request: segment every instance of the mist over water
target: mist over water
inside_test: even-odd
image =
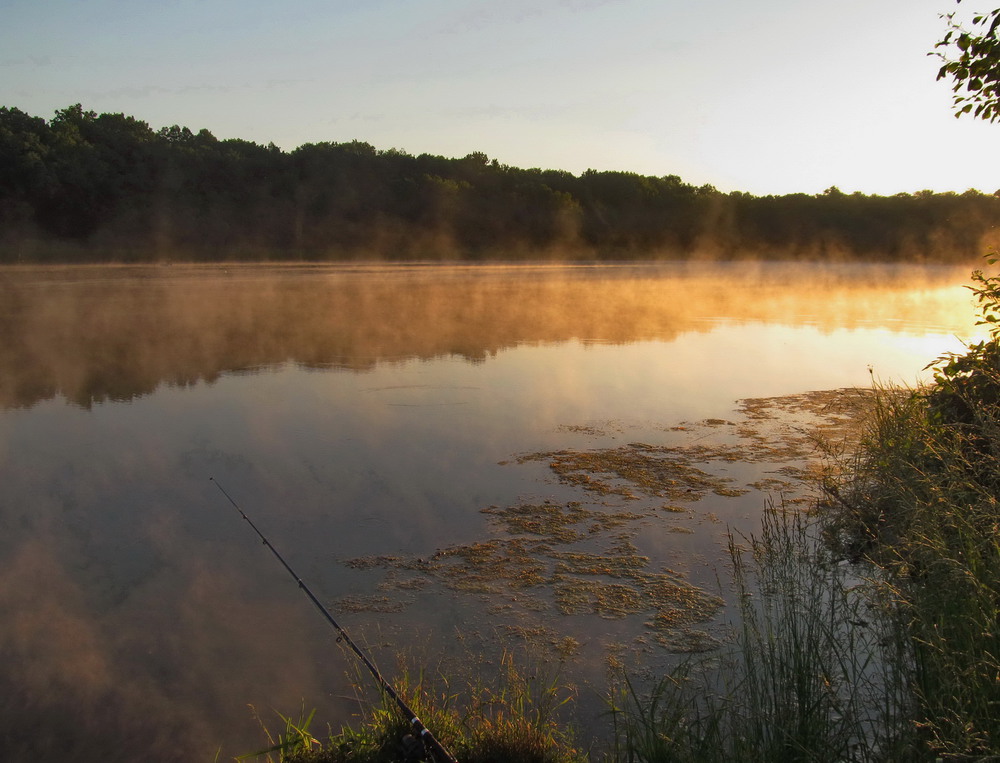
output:
[[[655,666],[667,650],[640,640],[644,618],[562,613],[552,606],[521,610],[518,598],[415,582],[406,573],[345,563],[367,556],[429,559],[436,551],[504,536],[485,508],[581,499],[580,491],[555,480],[546,463],[517,457],[559,449],[595,450],[631,443],[670,444],[703,419],[734,419],[737,400],[869,384],[871,377],[913,383],[928,362],[977,332],[965,269],[902,266],[694,265],[660,263],[589,266],[260,266],[11,268],[0,271],[0,654],[0,738],[15,760],[160,760],[224,758],[263,746],[249,703],[275,728],[277,716],[316,706],[321,724],[340,725],[358,706],[345,675],[352,667],[325,624],[209,481],[214,476],[241,504],[300,574],[392,673],[396,649],[409,647],[436,658],[488,654],[505,626],[517,621],[579,640],[583,648],[567,667],[575,681],[594,680],[610,644],[625,644],[627,657]],[[754,529],[767,493],[757,489],[738,497],[700,499],[683,515],[656,515],[656,501],[622,501],[616,510],[649,512],[629,526],[629,541],[659,569],[668,568],[692,585],[708,590],[721,572],[726,527]],[[756,467],[731,464],[726,474],[747,483]]]

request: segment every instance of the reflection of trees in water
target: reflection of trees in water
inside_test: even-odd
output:
[[[0,291],[0,406],[26,406],[59,394],[84,407],[103,400],[125,400],[154,391],[160,384],[183,385],[214,381],[222,373],[292,362],[308,367],[365,370],[383,362],[454,355],[476,362],[518,344],[575,340],[623,343],[645,340],[670,340],[683,332],[710,330],[715,320],[804,322],[821,327],[898,326],[899,319],[918,314],[927,322],[937,316],[950,328],[955,300],[944,293],[919,290],[957,283],[964,275],[954,271],[856,266],[816,268],[774,265],[462,268],[440,267],[273,268],[261,266],[12,269],[1,274]]]

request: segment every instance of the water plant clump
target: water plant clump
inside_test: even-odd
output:
[[[716,507],[751,490],[780,492],[788,505],[806,500],[803,479],[821,471],[814,463],[821,440],[848,436],[849,413],[863,397],[848,389],[776,398],[740,400],[737,420],[714,418],[662,428],[675,443],[655,445],[637,441],[615,448],[571,448],[520,455],[516,464],[543,463],[560,484],[579,496],[560,500],[550,496],[506,506],[490,506],[480,509],[492,532],[477,541],[445,547],[423,557],[373,556],[346,560],[346,565],[362,571],[383,572],[373,595],[344,597],[337,606],[353,613],[370,601],[372,611],[387,612],[386,595],[396,602],[395,611],[416,604],[418,595],[443,588],[458,594],[484,597],[483,614],[495,615],[500,629],[512,618],[549,617],[547,625],[571,638],[586,633],[585,617],[613,620],[633,619],[628,628],[636,648],[645,653],[652,644],[674,653],[700,652],[717,644],[713,631],[723,604],[721,597],[688,582],[682,574],[659,568],[635,547],[635,537],[659,525],[665,534],[706,534],[700,525],[721,524]],[[562,427],[558,430],[578,440],[624,434],[629,427],[620,421]],[[739,462],[755,464],[751,474],[759,478],[743,486],[726,471]],[[558,641],[526,624],[520,632],[541,646]],[[574,619],[561,623],[554,614]]]
[[[544,460],[563,483],[576,486],[603,495],[617,495],[630,499],[636,498],[636,492],[650,496],[667,498],[671,500],[698,500],[711,491],[721,495],[740,495],[747,491],[729,489],[730,479],[709,473],[693,465],[691,455],[680,448],[634,443],[624,447],[591,451],[565,450],[529,454],[519,458],[519,463]]]
[[[558,560],[553,577],[553,585],[558,608],[563,615],[591,613],[606,619],[619,619],[633,613],[654,612],[651,623],[671,623],[671,628],[676,631],[694,623],[709,622],[723,604],[722,599],[690,584],[677,575],[666,573],[655,573],[648,570],[648,558],[638,555],[627,540],[622,539],[611,554],[594,554],[579,552],[560,552],[553,555]]]
[[[566,616],[593,615],[613,621],[634,615],[644,615],[659,633],[658,644],[675,652],[689,651],[692,638],[685,632],[692,624],[709,622],[723,605],[722,599],[687,582],[680,574],[651,570],[649,557],[641,555],[625,534],[612,539],[600,552],[569,548],[564,523],[558,520],[547,526],[554,536],[540,541],[536,535],[544,526],[529,518],[525,536],[501,538],[443,549],[426,559],[383,556],[350,560],[349,565],[364,569],[383,568],[387,575],[378,588],[387,591],[403,580],[406,587],[393,590],[394,598],[383,595],[344,597],[335,604],[338,610],[356,612],[367,604],[376,612],[397,612],[412,601],[400,595],[424,589],[409,576],[416,573],[460,593],[490,596],[492,604],[487,611],[508,615],[516,607],[518,611],[551,612]],[[521,628],[525,636],[540,635],[532,641],[537,645],[560,643],[554,628],[541,633]],[[570,505],[568,513],[588,525],[593,521],[591,513]],[[533,507],[515,507],[516,527],[525,516],[534,517]],[[551,503],[543,505],[541,515],[550,517],[557,507]],[[506,527],[504,512],[499,513]]]
[[[552,543],[570,543],[582,540],[589,535],[617,528],[627,523],[640,519],[643,515],[631,512],[618,512],[587,510],[580,502],[572,501],[563,504],[547,499],[541,503],[526,503],[501,509],[494,506],[483,509],[483,513],[491,516],[511,534],[527,534],[542,536]]]
[[[610,698],[615,750],[589,755],[590,760],[618,761],[783,759],[788,760],[890,760],[908,744],[904,720],[908,696],[902,689],[891,606],[873,612],[872,604],[886,589],[860,577],[855,566],[839,564],[820,540],[816,518],[790,508],[798,498],[768,512],[761,537],[729,535],[729,550],[735,575],[739,627],[727,639],[708,625],[723,608],[723,600],[687,582],[678,572],[652,569],[650,560],[634,544],[633,525],[666,514],[690,515],[692,510],[661,500],[679,473],[692,479],[696,500],[677,499],[690,506],[710,494],[724,499],[732,482],[705,480],[698,464],[747,460],[774,464],[771,474],[759,480],[772,488],[831,471],[808,466],[823,438],[850,437],[847,415],[821,427],[830,409],[843,409],[873,398],[842,391],[742,402],[743,424],[717,419],[684,430],[719,432],[723,440],[668,449],[637,443],[609,451],[562,451],[559,458],[579,468],[605,469],[572,484],[591,494],[587,485],[608,481],[646,499],[629,512],[609,504],[547,499],[481,510],[498,535],[481,541],[441,549],[427,557],[377,556],[347,560],[352,568],[385,573],[375,596],[344,599],[342,607],[385,607],[387,598],[408,603],[429,585],[438,584],[463,594],[490,597],[486,610],[509,620],[526,611],[617,620],[637,616],[646,633],[635,641],[687,656],[678,668],[651,684],[624,673],[624,663],[616,659],[618,680]],[[583,760],[583,752],[564,726],[540,733],[526,704],[498,708],[500,720],[462,711],[460,724],[435,714],[435,701],[452,713],[456,696],[430,694],[427,712],[437,732],[456,742],[461,759],[504,760]],[[301,750],[293,760],[362,761],[405,760],[405,726],[389,712],[370,712],[358,727],[333,734],[322,749]],[[563,660],[574,659],[582,645],[550,619],[543,625],[509,621],[504,634]],[[633,502],[626,492],[595,492]]]

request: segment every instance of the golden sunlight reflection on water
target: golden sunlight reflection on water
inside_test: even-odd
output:
[[[780,265],[662,265],[485,267],[229,267],[8,269],[0,272],[0,504],[1,658],[12,667],[0,688],[0,724],[27,757],[50,731],[49,745],[94,750],[112,734],[120,741],[120,759],[170,760],[242,753],[261,746],[247,703],[295,714],[303,700],[335,723],[357,706],[344,698],[346,661],[323,624],[207,482],[214,476],[239,500],[300,573],[389,666],[398,647],[411,645],[437,659],[469,650],[486,657],[513,623],[552,639],[573,636],[582,646],[568,667],[574,680],[599,682],[608,648],[653,667],[670,655],[650,638],[643,612],[566,613],[567,575],[578,583],[585,554],[646,557],[650,577],[670,568],[687,584],[715,594],[726,528],[754,530],[768,493],[764,483],[782,463],[778,450],[761,462],[698,462],[735,489],[678,498],[594,492],[595,482],[565,480],[550,466],[572,452],[633,469],[636,455],[669,456],[675,446],[747,447],[737,400],[868,385],[872,378],[914,384],[927,363],[978,332],[964,271],[944,268]],[[571,507],[597,529],[569,545],[533,548],[551,575],[531,588],[497,590],[475,576],[462,555],[507,553],[505,570],[530,563],[510,550],[517,534],[484,509]]]

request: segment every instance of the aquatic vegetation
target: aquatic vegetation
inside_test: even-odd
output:
[[[563,615],[584,614],[594,614],[608,618],[620,618],[631,612],[639,611],[644,605],[640,591],[629,585],[592,580],[587,581],[557,573],[552,581],[558,608]]]
[[[727,487],[731,480],[704,471],[693,465],[691,453],[680,448],[633,443],[620,448],[591,451],[576,451],[566,450],[530,454],[519,457],[518,462],[545,461],[561,482],[603,495],[615,494],[630,499],[636,498],[636,492],[649,496],[667,498],[671,500],[699,500],[711,491],[721,495],[741,494],[746,491],[734,491]]]
[[[588,535],[617,528],[627,523],[641,518],[641,514],[622,512],[606,512],[585,509],[581,503],[573,501],[561,505],[547,498],[542,504],[522,504],[501,509],[497,507],[484,508],[482,512],[495,518],[511,534],[523,533],[544,537],[551,543],[570,543],[582,540]],[[585,529],[574,526],[584,525]]]
[[[634,443],[610,449],[552,451],[519,456],[515,463],[544,462],[560,484],[597,497],[586,500],[545,499],[480,510],[495,534],[478,542],[445,547],[426,557],[370,556],[345,561],[352,569],[384,573],[375,595],[343,598],[340,608],[406,607],[414,595],[435,586],[486,598],[485,611],[503,619],[497,632],[565,661],[578,656],[582,644],[562,632],[557,618],[538,624],[518,621],[524,612],[615,620],[636,617],[643,631],[634,643],[687,656],[679,667],[645,689],[624,671],[624,644],[606,644],[608,665],[619,678],[611,702],[616,744],[608,760],[878,760],[911,748],[901,720],[909,706],[898,660],[898,624],[891,607],[871,608],[885,589],[881,581],[864,581],[853,566],[840,564],[818,540],[816,519],[792,507],[809,492],[802,480],[831,479],[838,467],[828,456],[842,452],[859,431],[853,417],[875,400],[870,394],[840,391],[740,402],[741,421],[712,419],[669,430],[691,438],[681,445]],[[663,527],[665,532],[693,532],[689,519],[720,521],[702,502],[742,496],[749,490],[788,492],[781,509],[767,509],[761,538],[728,535],[739,624],[728,640],[713,626],[726,602],[670,570],[656,569],[636,544],[637,526],[669,518],[682,522]],[[428,715],[466,761],[502,750],[508,760],[583,760],[578,744],[550,718],[539,728],[533,711],[514,693],[484,703],[481,683],[473,689],[472,710],[456,716],[456,696],[427,694],[420,683],[409,690],[418,703],[428,701]],[[341,761],[398,759],[405,726],[384,709],[372,712],[359,731],[346,729],[332,736],[321,752],[304,753],[293,760]],[[712,472],[713,464],[751,463],[774,467],[742,488],[733,477]],[[583,426],[572,435],[601,437],[603,433]]]
[[[720,596],[692,584],[676,572],[654,569],[648,556],[639,552],[633,539],[640,527],[673,519],[662,531],[669,534],[694,534],[691,521],[721,523],[709,502],[741,497],[752,491],[781,494],[787,506],[806,501],[809,490],[803,480],[813,480],[830,468],[816,463],[857,432],[853,417],[870,397],[849,389],[739,402],[737,420],[714,418],[662,428],[680,443],[651,444],[638,441],[614,448],[566,449],[518,455],[506,465],[544,463],[560,485],[580,493],[580,499],[559,500],[551,496],[507,506],[490,506],[480,509],[494,533],[476,542],[445,547],[426,557],[370,556],[344,561],[356,570],[383,571],[376,595],[345,597],[337,606],[353,612],[369,604],[372,611],[397,612],[413,603],[412,595],[439,586],[461,594],[487,597],[484,612],[504,618],[529,613],[619,620],[636,617],[635,644],[653,644],[672,652],[700,652],[719,645],[711,627],[725,603]],[[622,422],[602,422],[598,425],[563,425],[559,430],[574,437],[594,438],[628,431]],[[520,626],[518,635],[550,649],[559,639],[558,619],[550,626]],[[720,470],[742,463],[764,466],[766,474],[744,485]],[[392,594],[395,605],[388,604],[384,595]]]
[[[507,590],[525,588],[540,584],[544,579],[543,572],[545,567],[539,556],[544,546],[534,543],[527,543],[518,538],[510,538],[501,542],[496,540],[448,548],[435,553],[433,559],[438,565],[435,572],[448,586],[457,590],[484,592],[503,592]]]
[[[417,591],[422,590],[430,584],[430,580],[425,577],[411,576],[405,578],[390,572],[378,585],[378,590],[397,591]]]
[[[723,601],[686,582],[677,574],[650,571],[650,558],[639,554],[626,538],[619,538],[603,552],[555,550],[565,532],[562,522],[553,525],[554,544],[525,541],[519,538],[494,539],[486,542],[451,547],[435,553],[430,560],[421,560],[416,564],[397,556],[351,560],[351,566],[367,569],[383,566],[389,574],[416,569],[454,591],[504,597],[495,602],[491,611],[509,613],[516,605],[519,609],[545,611],[553,608],[562,615],[592,614],[609,619],[620,619],[630,615],[647,614],[660,623],[672,622],[675,627],[710,620]],[[392,609],[384,596],[362,597],[341,598],[336,607],[344,611],[356,611],[369,603],[373,611],[400,611],[407,601]],[[570,514],[589,522],[588,512],[581,515],[579,507],[570,507]],[[522,507],[513,514],[519,518],[533,515],[530,507]],[[546,631],[539,643],[559,640]],[[548,516],[556,506],[549,504],[542,507],[542,514]],[[538,532],[539,528],[533,521],[528,524],[530,533]],[[388,577],[386,584],[391,587],[395,578]]]
[[[603,575],[622,578],[640,576],[648,566],[650,558],[638,554],[636,549],[627,538],[620,538],[604,553],[571,552],[567,551],[551,553],[552,558],[558,560],[557,571],[568,571],[574,574],[595,575]]]
[[[689,654],[709,652],[718,649],[722,643],[720,639],[705,630],[691,627],[684,623],[677,624],[672,613],[660,612],[653,619],[645,623],[646,627],[652,630],[654,641],[663,648],[673,653],[685,653]]]
[[[365,596],[351,595],[340,599],[337,603],[337,609],[341,612],[360,612],[365,611],[386,613],[403,611],[405,602],[397,598],[392,598],[385,596]]]

